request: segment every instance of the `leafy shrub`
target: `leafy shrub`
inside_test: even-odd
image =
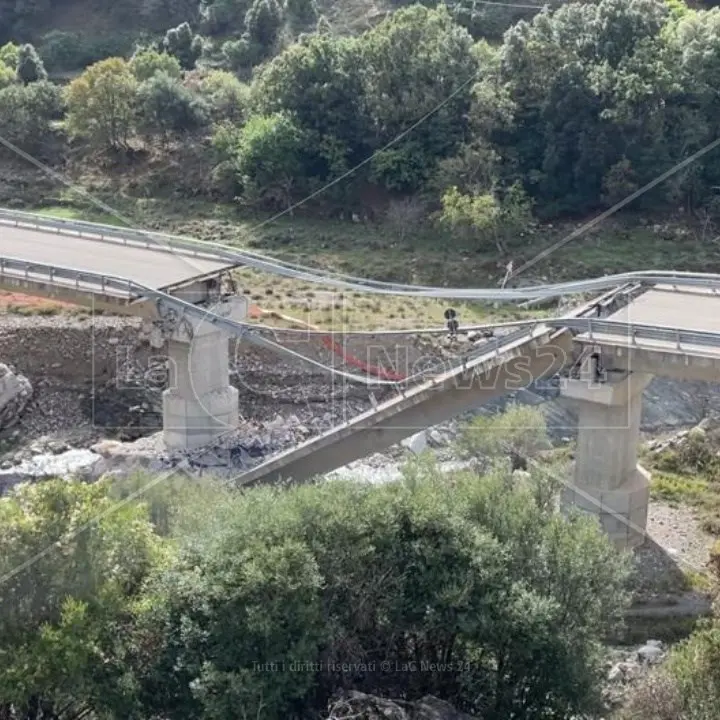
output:
[[[0,632],[4,657],[0,667],[0,703],[8,720],[42,716],[32,710],[34,703],[43,708],[44,717],[95,715],[107,702],[114,702],[116,710],[123,710],[123,645],[132,604],[136,600],[149,569],[161,558],[161,548],[147,519],[147,510],[140,504],[127,504],[118,508],[110,498],[107,483],[86,484],[58,480],[17,487],[0,500],[0,538],[3,548],[0,569],[3,583],[0,598]]]
[[[241,123],[245,117],[249,103],[249,87],[238,80],[232,73],[220,70],[210,72],[203,80],[200,89],[201,93],[208,101],[213,119],[217,122]]]
[[[720,706],[720,623],[716,621],[708,621],[687,640],[674,649],[668,661],[668,670],[676,683],[682,700],[683,709],[688,720],[714,720],[717,716],[717,711]]]
[[[47,138],[50,132],[50,123],[61,111],[61,93],[58,87],[46,81],[42,81],[28,85],[12,84],[0,91],[0,135],[27,150],[37,149]]]
[[[244,19],[250,5],[250,0],[203,0],[201,11],[204,31],[212,35],[235,31],[240,32],[244,27]]]
[[[16,79],[16,71],[1,62],[0,63],[0,89],[5,88],[14,83]]]
[[[705,431],[696,428],[691,430],[688,434],[676,448],[668,449],[660,453],[654,460],[655,467],[666,472],[689,475],[699,474],[705,476],[711,481],[720,477],[720,459],[716,454],[713,442]]]
[[[632,692],[625,707],[621,710],[619,720],[677,720],[683,716],[682,700],[678,686],[674,679],[667,671],[661,670],[650,675],[641,682]]]
[[[4,63],[8,67],[15,71],[17,67],[19,56],[19,46],[11,42],[7,42],[4,46],[0,47],[0,62]]]
[[[164,140],[168,140],[170,134],[194,131],[202,127],[207,122],[207,107],[203,101],[182,85],[180,81],[163,71],[158,71],[139,86],[137,94],[137,108],[140,130],[148,135],[160,135]]]
[[[544,415],[539,409],[515,404],[501,414],[490,416],[477,416],[463,429],[458,443],[461,453],[466,457],[492,459],[511,457],[518,459],[537,457],[540,452],[551,447]]]
[[[203,41],[201,37],[193,33],[189,23],[185,22],[177,27],[168,30],[163,41],[163,46],[168,53],[176,57],[180,63],[181,67],[186,70],[192,69],[201,55],[203,48]]]
[[[254,0],[245,17],[245,27],[250,40],[262,48],[265,55],[270,53],[277,39],[282,22],[282,9],[277,0]]]
[[[150,48],[144,48],[135,52],[129,63],[131,71],[139,82],[143,82],[149,79],[157,73],[162,72],[174,79],[180,79],[182,75],[180,64],[177,58],[167,53],[162,53]]]
[[[708,484],[705,480],[689,478],[685,476],[664,472],[653,473],[651,490],[653,497],[673,502],[677,502],[690,499],[691,500],[700,498],[708,490]]]

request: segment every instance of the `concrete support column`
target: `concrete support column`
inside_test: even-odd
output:
[[[238,390],[229,384],[229,334],[208,322],[184,319],[175,325],[171,336],[167,338],[168,358],[170,368],[169,387],[163,394],[163,414],[164,436],[166,447],[171,450],[192,450],[206,445],[236,427],[239,421]],[[242,303],[224,303],[213,308],[213,312],[238,319],[244,319],[246,305]]]
[[[603,528],[616,545],[627,548],[634,547],[644,542],[649,498],[649,473],[637,463],[642,405],[642,392],[652,376],[630,373],[618,378],[599,383],[585,376],[578,380],[569,380],[562,394],[577,407],[579,424],[574,473],[574,485],[565,489],[562,494],[563,507],[575,507],[598,518]]]

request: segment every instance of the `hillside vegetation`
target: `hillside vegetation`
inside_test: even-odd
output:
[[[386,224],[402,241],[426,230],[454,245],[511,256],[526,244],[534,222],[585,215],[613,205],[698,151],[701,156],[637,199],[632,208],[643,212],[689,211],[712,234],[717,217],[720,167],[715,150],[702,154],[717,135],[718,101],[715,89],[720,66],[720,9],[694,10],[677,0],[601,0],[533,11],[522,21],[496,7],[457,4],[401,7],[364,29],[339,22],[340,6],[319,7],[311,0],[218,0],[201,4],[145,0],[117,4],[104,15],[88,4],[89,17],[123,26],[128,47],[87,47],[104,35],[60,29],[44,32],[43,22],[71,5],[62,3],[6,3],[4,28],[9,41],[0,52],[0,135],[15,145],[99,188],[121,182],[122,192],[139,197],[171,195],[234,203],[245,212],[296,213]],[[76,75],[64,88],[47,79],[65,71]]]

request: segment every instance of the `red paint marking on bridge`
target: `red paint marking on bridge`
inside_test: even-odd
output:
[[[390,371],[380,366],[367,363],[346,350],[343,346],[329,335],[320,337],[320,341],[325,348],[342,358],[343,362],[350,366],[361,370],[367,374],[383,380],[400,381],[407,379],[405,375]],[[248,312],[250,317],[254,319],[273,317],[295,326],[315,331],[321,330],[310,324],[289,316],[283,315],[274,311],[266,311],[255,305],[250,305]]]

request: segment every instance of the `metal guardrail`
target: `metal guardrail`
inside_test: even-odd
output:
[[[220,244],[151,231],[128,229],[82,221],[58,219],[25,212],[0,208],[0,222],[22,228],[32,228],[43,231],[66,234],[170,253],[179,253],[227,262],[229,266],[243,265],[272,274],[323,284],[343,290],[353,290],[369,293],[445,299],[491,301],[513,301],[550,299],[566,295],[592,293],[627,283],[656,284],[667,284],[677,287],[701,287],[720,292],[720,275],[669,271],[644,271],[625,273],[588,280],[507,289],[445,288],[388,283],[334,273],[325,273],[295,264],[277,260],[257,253],[235,249]]]
[[[81,292],[93,292],[93,288],[83,288],[82,283],[98,288],[102,291],[113,290],[131,297],[142,297],[171,308],[181,315],[186,315],[223,329],[231,335],[244,338],[256,345],[300,360],[315,367],[364,384],[399,386],[411,380],[426,377],[429,371],[422,372],[401,382],[372,379],[331,368],[280,345],[252,331],[252,324],[238,322],[216,314],[209,310],[129,279],[113,275],[78,271],[71,268],[26,261],[19,258],[0,257],[0,277],[12,271],[14,278],[25,278],[29,283],[41,276],[51,284],[60,279],[69,281]],[[524,338],[532,339],[539,328],[569,329],[574,332],[587,332],[591,340],[595,334],[628,337],[634,342],[644,339],[670,343],[679,349],[685,345],[720,348],[720,332],[699,331],[599,319],[595,317],[566,316],[557,318],[543,318],[503,336],[494,338],[483,345],[463,362],[463,367],[485,357],[499,354]],[[623,294],[626,289],[620,287],[615,295]]]
[[[577,319],[565,319],[559,318],[547,322],[552,326],[558,328],[568,328],[577,332],[586,332],[590,341],[594,340],[599,335],[628,338],[631,344],[635,345],[640,340],[647,340],[668,343],[677,349],[682,349],[688,346],[720,348],[720,332],[691,330],[662,326],[587,318]]]

